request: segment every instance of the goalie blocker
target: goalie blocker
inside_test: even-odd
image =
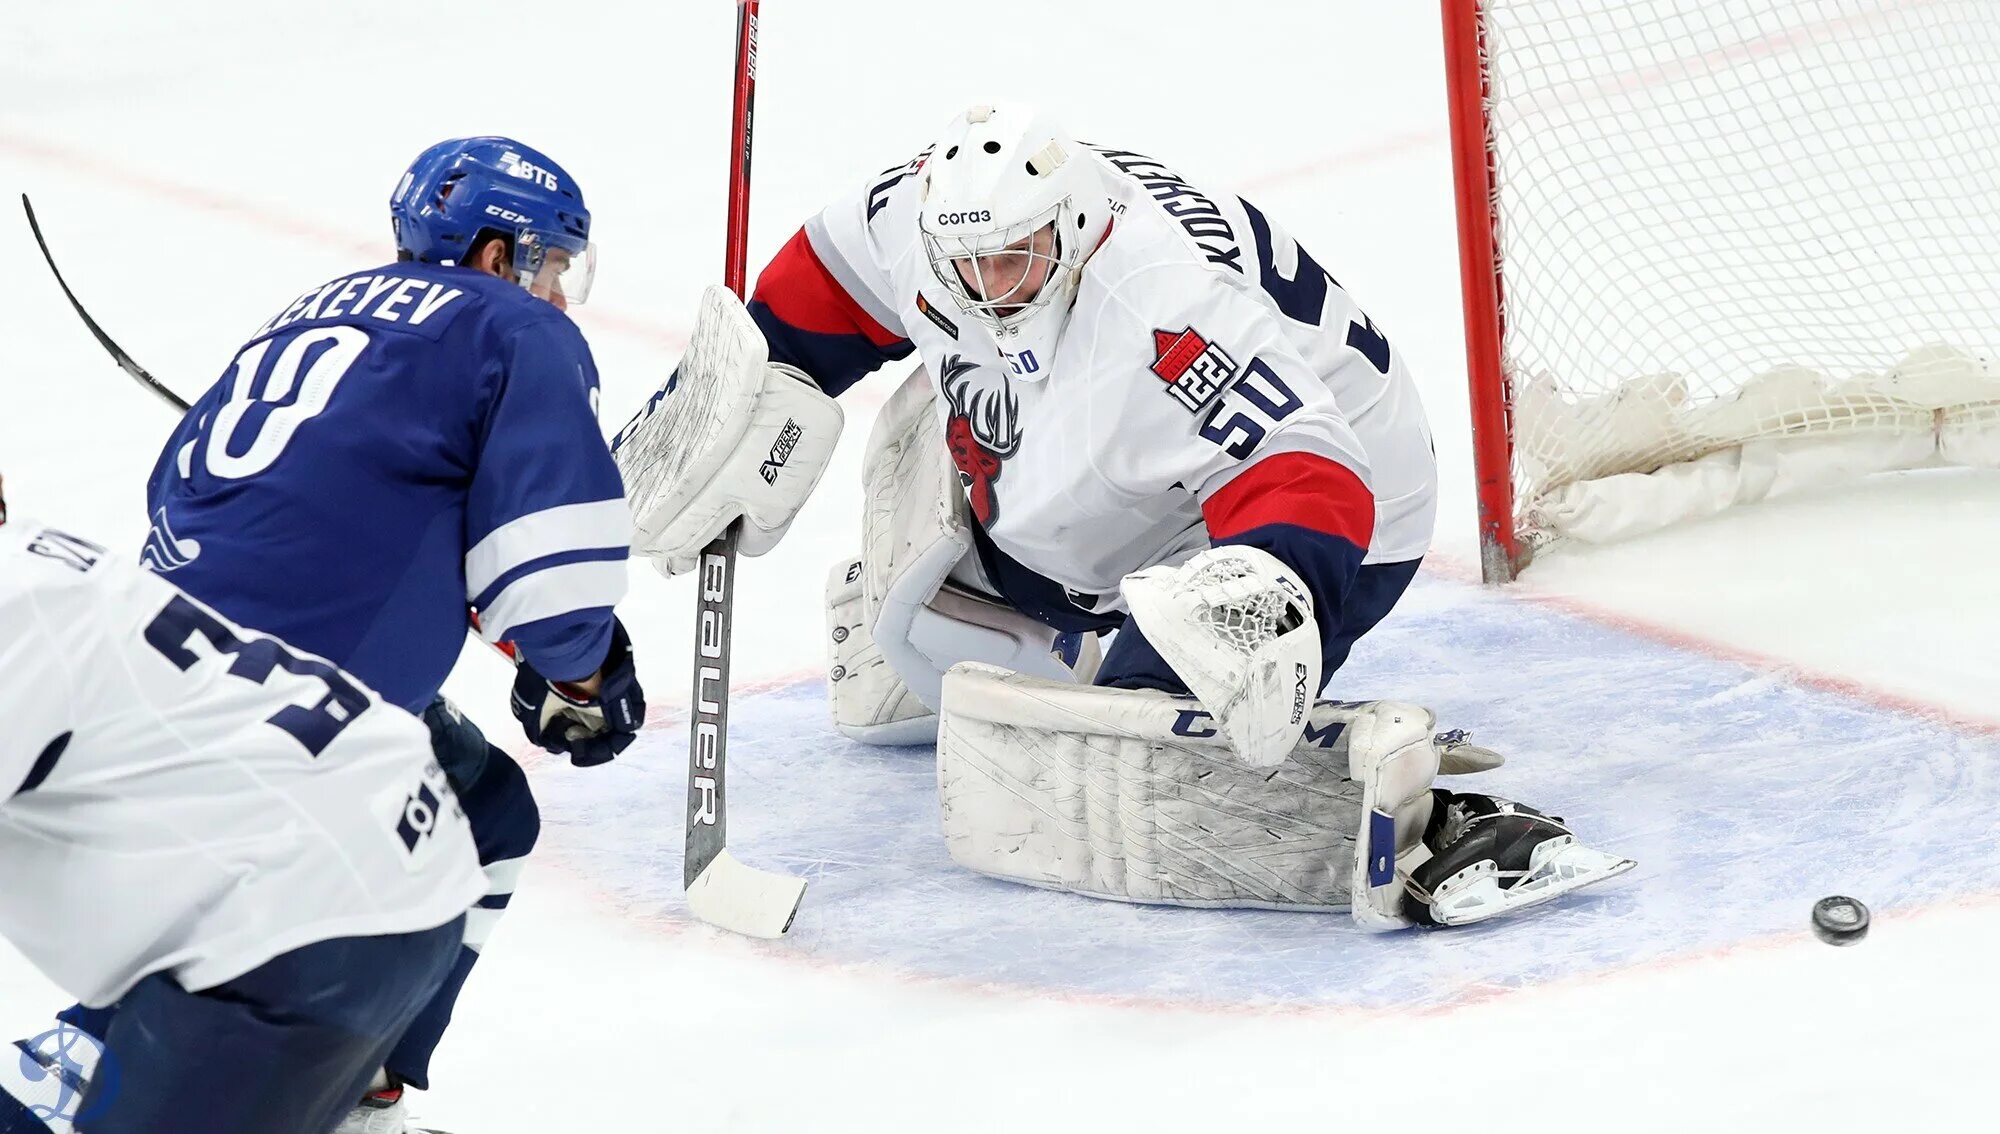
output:
[[[1461,925],[1520,910],[1623,873],[1635,863],[1582,846],[1560,820],[1496,797],[1435,788],[1435,775],[1485,770],[1501,763],[1496,753],[1468,744],[1462,732],[1434,734],[1434,716],[1422,707],[1392,702],[1317,703],[1290,758],[1273,770],[1252,769],[1233,753],[1214,720],[1193,700],[1158,692],[1086,687],[967,662],[950,670],[943,683],[938,758],[943,825],[952,858],[973,871],[1030,885],[1134,903],[1320,911],[1348,909],[1363,928],[1388,931],[1412,924]]]
[[[734,523],[741,522],[740,554],[756,557],[776,546],[824,473],[844,424],[841,407],[796,368],[770,363],[764,338],[735,295],[723,287],[706,288],[689,345],[673,375],[613,440],[613,451],[634,517],[633,552],[649,557],[663,575],[693,572],[704,548]]]

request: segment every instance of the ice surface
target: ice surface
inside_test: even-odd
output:
[[[1552,807],[1642,865],[1632,876],[1512,925],[1362,943],[1340,919],[1132,910],[976,880],[942,863],[923,758],[830,748],[810,690],[739,695],[731,836],[746,860],[814,872],[797,939],[764,946],[688,925],[676,910],[682,728],[668,722],[616,765],[586,771],[548,760],[533,771],[552,823],[460,1009],[422,1113],[465,1134],[561,1130],[1247,1130],[1446,1121],[1475,1131],[1976,1128],[1999,1004],[1991,742],[1799,686],[1792,671],[1837,678],[1972,717],[2000,717],[1999,475],[1890,477],[1855,490],[1760,506],[1614,548],[1547,553],[1514,591],[1607,607],[1766,659],[1734,666],[1444,583],[1425,583],[1373,638],[1415,651],[1362,650],[1343,695],[1423,696],[1514,758],[1490,783]],[[604,371],[605,426],[614,429],[669,371],[700,291],[720,269],[731,6],[597,2],[479,4],[478,19],[398,6],[79,0],[0,5],[0,206],[27,189],[73,284],[116,338],[183,393],[210,382],[249,331],[306,286],[387,258],[385,200],[403,163],[439,136],[506,130],[548,150],[586,181],[604,255],[592,301],[575,312]],[[1421,382],[1442,462],[1438,564],[1474,562],[1459,296],[1436,4],[1336,0],[1157,0],[1143,5],[1014,0],[1005,7],[927,0],[765,0],[750,257],[755,270],[827,196],[911,155],[956,108],[1000,95],[1061,107],[1082,136],[1152,152],[1198,178],[1236,182],[1353,290]],[[142,484],[171,422],[76,326],[17,218],[0,213],[0,463],[12,505],[130,548],[143,536]],[[848,439],[783,547],[741,567],[736,679],[794,686],[822,659],[820,584],[828,563],[857,546],[859,440],[896,374],[848,394]],[[686,705],[692,589],[636,567],[626,617],[655,707]],[[468,44],[531,30],[572,85],[477,81]],[[449,689],[501,744],[514,743],[505,666],[473,644]],[[1884,912],[1860,947],[1825,949],[1804,928],[1811,900],[1848,891]],[[0,1032],[19,1036],[47,1020],[59,994],[0,950]]]
[[[1425,1007],[1801,930],[1813,899],[1853,891],[1885,913],[2000,887],[2000,864],[1985,837],[2000,803],[2000,743],[1595,624],[1508,601],[1462,583],[1427,579],[1411,603],[1420,610],[1367,637],[1334,686],[1343,698],[1395,694],[1435,707],[1442,727],[1464,727],[1511,757],[1507,768],[1452,783],[1517,798],[1565,816],[1583,840],[1640,860],[1628,877],[1513,921],[1458,931],[1368,935],[1340,915],[1143,908],[1058,894],[984,878],[951,864],[939,832],[932,750],[873,748],[840,739],[827,720],[823,685],[817,679],[751,695],[732,706],[731,842],[746,861],[807,876],[812,883],[790,945],[818,957],[976,983],[1163,1001]],[[539,784],[545,819],[601,882],[641,907],[677,909],[684,742],[678,728],[659,728],[603,774],[549,774]]]

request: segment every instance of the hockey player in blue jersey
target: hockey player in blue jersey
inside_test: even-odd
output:
[[[509,898],[540,827],[522,769],[437,696],[463,644],[470,605],[488,642],[509,643],[519,663],[511,707],[533,742],[583,765],[607,762],[634,737],[645,713],[628,637],[612,611],[625,591],[630,522],[621,479],[597,423],[598,377],[587,343],[564,311],[586,299],[594,266],[588,213],[574,179],[544,154],[504,137],[452,138],[425,150],[403,176],[391,200],[398,261],[337,278],[303,293],[259,328],[173,433],[149,481],[147,565],[234,620],[333,661],[430,724],[435,748],[469,816],[489,888],[468,919],[464,949],[446,986],[389,1057],[377,1089],[342,1130],[400,1131],[402,1085],[428,1086],[428,1064],[467,973]]]

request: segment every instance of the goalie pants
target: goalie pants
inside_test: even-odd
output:
[[[1001,601],[1062,633],[1119,631],[1105,654],[1094,684],[1118,688],[1144,688],[1186,694],[1185,684],[1122,612],[1095,612],[1078,603],[1094,601],[1095,596],[1073,595],[1058,583],[1026,567],[1000,549],[976,521],[971,526],[975,546],[986,580],[996,588]],[[1414,578],[1422,559],[1361,566],[1336,618],[1317,611],[1322,625],[1331,628],[1324,641],[1322,680],[1330,678],[1346,661],[1355,642],[1378,624],[1393,609]]]
[[[297,948],[217,987],[191,993],[164,972],[137,983],[112,1012],[66,1011],[64,1021],[103,1038],[104,1054],[74,1115],[88,1134],[321,1134],[332,1129],[360,1098],[397,1038],[440,985],[463,941],[463,917],[431,930],[399,935],[337,938]],[[8,1099],[0,1092],[0,1131],[47,1129],[16,1106],[6,1114]]]

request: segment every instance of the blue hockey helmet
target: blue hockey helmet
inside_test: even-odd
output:
[[[561,306],[585,302],[594,273],[596,249],[589,239],[590,217],[575,180],[543,153],[503,136],[446,139],[424,150],[403,175],[389,204],[399,257],[429,263],[455,264],[472,248],[482,232],[491,232],[511,240],[517,281],[526,289]]]

